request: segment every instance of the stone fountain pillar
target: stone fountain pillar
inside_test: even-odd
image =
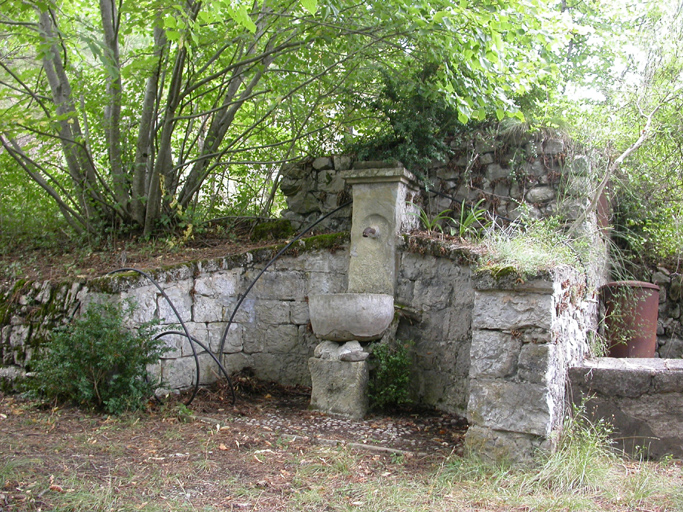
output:
[[[348,283],[348,294],[310,295],[309,300],[310,317],[314,333],[321,341],[309,363],[312,380],[311,409],[362,419],[367,410],[368,354],[361,343],[380,339],[394,319],[393,304],[398,262],[397,249],[399,235],[415,227],[418,218],[407,214],[411,208],[413,195],[417,192],[414,176],[402,167],[382,167],[375,162],[360,168],[342,172],[342,176],[353,188],[353,206]]]

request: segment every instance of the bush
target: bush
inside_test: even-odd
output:
[[[397,342],[390,344],[378,344],[374,346],[371,356],[372,369],[370,373],[369,388],[369,397],[372,408],[387,409],[404,405],[409,405],[411,401],[409,391],[411,361],[409,351],[410,343],[403,343]]]
[[[108,413],[119,414],[125,411],[139,409],[160,384],[147,378],[147,365],[156,363],[161,355],[167,350],[162,340],[153,340],[156,322],[144,323],[134,330],[124,327],[124,318],[132,313],[134,306],[130,302],[123,304],[92,304],[82,316],[69,325],[55,329],[45,352],[33,363],[36,374],[32,387],[47,398],[62,401],[72,401],[78,404],[90,406]]]

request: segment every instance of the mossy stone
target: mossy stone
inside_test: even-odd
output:
[[[285,219],[278,219],[272,221],[264,222],[255,226],[252,233],[251,238],[253,241],[257,241],[269,239],[273,239],[275,240],[288,238],[294,234],[294,230],[289,220]]]

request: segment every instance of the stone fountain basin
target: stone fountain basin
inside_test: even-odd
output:
[[[309,296],[309,305],[310,317],[313,330],[317,337],[321,339],[342,342],[353,340],[368,341],[379,339],[391,323],[394,317],[394,297],[386,294],[354,293],[315,295]]]

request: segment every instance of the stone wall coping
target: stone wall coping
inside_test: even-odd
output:
[[[603,369],[627,371],[637,371],[660,372],[670,371],[679,372],[683,372],[683,359],[640,358],[594,358],[585,360],[581,366],[575,368],[598,369]]]
[[[618,397],[637,398],[641,396],[660,393],[683,393],[683,360],[678,359],[638,358],[625,359],[609,358],[586,359],[581,366],[569,368],[570,378],[574,384],[607,397]]]

